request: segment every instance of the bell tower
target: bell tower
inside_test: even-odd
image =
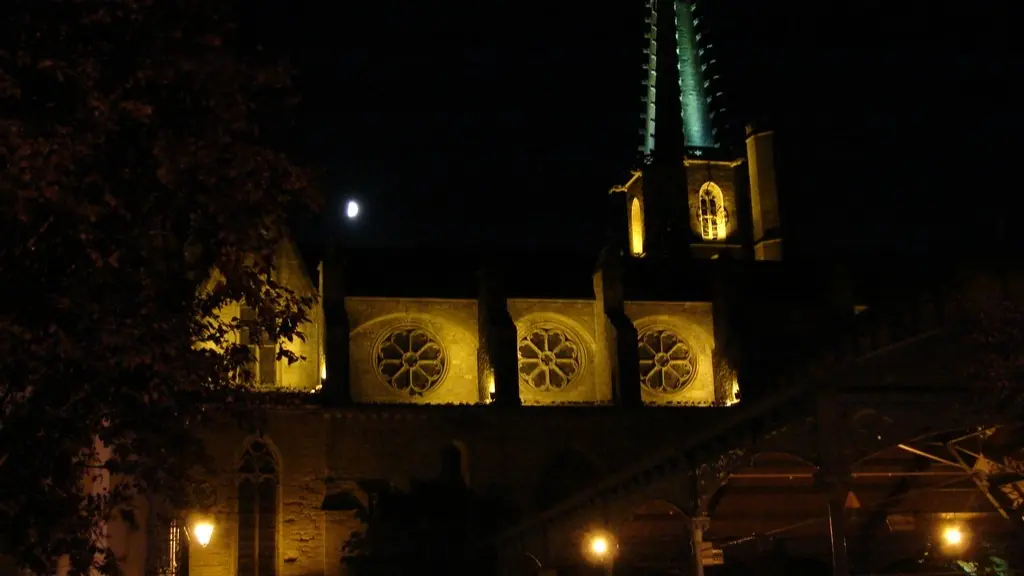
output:
[[[781,259],[781,239],[771,130],[749,129],[744,151],[741,143],[733,141],[724,93],[720,85],[721,71],[714,43],[711,19],[697,0],[647,0],[643,40],[643,86],[639,152],[642,161],[627,183],[611,189],[612,242],[631,256],[714,258],[727,254],[735,258]]]

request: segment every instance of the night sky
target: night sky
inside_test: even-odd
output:
[[[640,123],[642,1],[596,3],[536,1],[476,3],[341,3],[290,2],[285,6],[264,0],[254,11],[299,66],[304,103],[293,143],[304,159],[322,167],[332,203],[329,222],[348,227],[339,217],[341,198],[360,198],[366,217],[344,233],[358,243],[502,245],[569,251],[592,250],[602,241],[604,197],[610,187],[625,180],[634,161]],[[1016,157],[1016,119],[1010,113],[1021,71],[1020,59],[1010,56],[1010,3],[982,1],[973,3],[893,2],[821,3],[718,0],[709,3],[733,117],[739,125],[751,118],[769,117],[776,128],[787,256],[813,256],[844,250],[918,253],[946,245],[989,247],[999,233],[999,218],[1016,210],[1021,185],[1009,177]],[[319,240],[308,226],[304,240]],[[1001,229],[1017,237],[1010,223]]]

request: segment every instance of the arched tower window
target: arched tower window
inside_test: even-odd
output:
[[[643,214],[639,198],[633,197],[630,204],[630,218],[629,222],[630,238],[630,252],[635,256],[641,256],[644,252],[644,229]]]
[[[722,240],[726,238],[728,216],[724,204],[724,197],[721,188],[714,183],[709,181],[701,187],[698,195],[699,207],[699,219],[702,239],[711,241]]]
[[[238,543],[237,572],[239,576],[277,576],[278,463],[267,445],[261,441],[251,442],[241,460],[238,470]]]

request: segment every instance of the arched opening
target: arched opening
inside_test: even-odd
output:
[[[630,252],[635,256],[640,256],[644,254],[644,227],[642,207],[638,198],[633,197],[630,206],[630,218],[629,222],[630,236]]]
[[[728,216],[724,204],[724,196],[720,187],[713,182],[708,181],[701,187],[698,195],[699,203],[699,220],[701,235],[704,240],[715,241],[725,240],[727,233],[727,224]]]
[[[147,497],[147,543],[146,566],[147,574],[159,574],[169,576],[179,576],[188,573],[189,559],[189,539],[184,529],[181,516],[174,511],[166,500],[150,493]]]
[[[599,480],[599,472],[596,466],[589,457],[577,450],[565,450],[555,456],[541,474],[538,482],[536,496],[536,503],[539,510],[546,510],[574,495]]]
[[[241,576],[276,576],[277,572],[278,475],[278,463],[268,445],[264,441],[256,440],[248,445],[241,459],[238,469],[238,522],[237,573]]]
[[[441,477],[445,482],[452,483],[458,483],[467,486],[469,485],[468,454],[466,446],[461,441],[453,441],[452,443],[445,446],[442,451],[441,458]]]

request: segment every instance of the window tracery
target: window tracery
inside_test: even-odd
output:
[[[248,576],[277,576],[277,552],[278,468],[276,460],[265,442],[255,441],[248,446],[238,468],[238,543],[237,556],[238,574]]]
[[[408,327],[394,330],[378,343],[375,354],[375,365],[378,374],[387,385],[400,392],[413,396],[422,396],[437,387],[445,376],[447,364],[446,354],[439,340],[428,332],[420,328]]]
[[[582,371],[582,351],[580,345],[569,336],[568,332],[554,327],[536,327],[520,338],[518,346],[520,379],[536,390],[562,390],[572,383]]]
[[[648,390],[656,393],[671,394],[682,391],[693,379],[697,370],[696,357],[688,343],[670,330],[656,329],[640,334],[638,352],[641,383]]]
[[[702,186],[698,194],[698,212],[701,235],[704,240],[724,240],[726,236],[728,219],[728,214],[725,208],[723,192],[719,186],[709,181]]]

